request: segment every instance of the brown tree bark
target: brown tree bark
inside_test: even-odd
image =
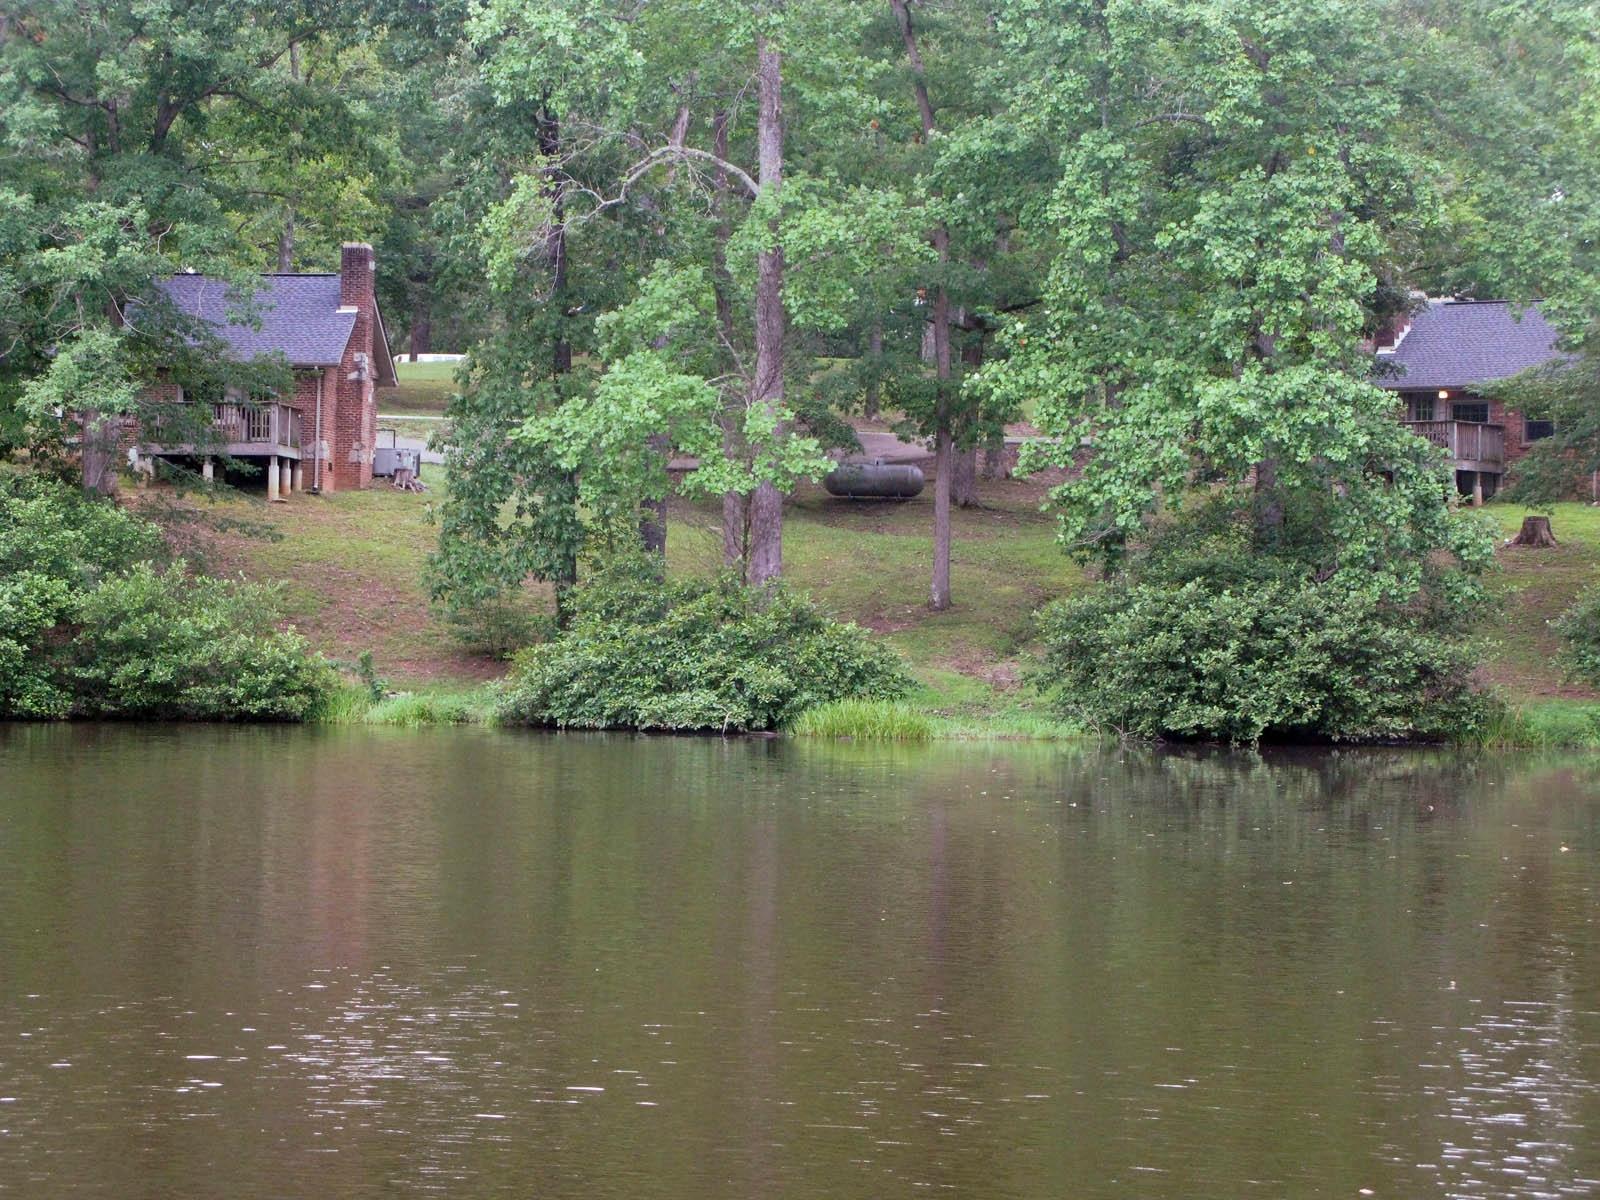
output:
[[[117,489],[118,477],[116,459],[118,421],[97,410],[85,410],[80,414],[81,428],[80,455],[83,488],[88,493],[103,497],[115,496]]]
[[[115,417],[94,409],[86,409],[80,413],[80,464],[84,491],[107,498],[116,494],[118,482],[117,458],[118,438],[123,423]],[[121,310],[115,302],[107,300],[104,306],[105,315],[111,324],[118,326],[122,324]],[[82,303],[79,298],[80,316]]]
[[[665,575],[665,560],[668,536],[667,523],[667,502],[665,498],[644,501],[642,506],[640,526],[641,543],[646,554],[658,556],[661,561],[661,575]],[[648,437],[648,445],[651,452],[665,459],[671,454],[671,440],[664,434],[655,434]]]
[[[952,483],[952,500],[959,507],[967,508],[977,505],[978,446],[974,445],[956,450]],[[982,366],[984,352],[981,329],[977,329],[977,336],[968,338],[960,351],[964,376]],[[959,322],[970,334],[976,327],[976,322],[971,321],[964,309]]]
[[[1559,544],[1553,534],[1549,516],[1527,516],[1524,520],[1517,535],[1508,541],[1509,545],[1534,548],[1551,548]]]
[[[431,353],[431,280],[426,278],[412,280],[414,287],[410,330],[408,340],[409,359],[416,363],[420,354]]]
[[[1255,470],[1253,505],[1255,543],[1258,550],[1271,550],[1281,541],[1285,517],[1282,495],[1278,488],[1276,459],[1268,457],[1257,463]]]
[[[758,255],[755,312],[756,363],[752,402],[776,410],[784,399],[783,361],[785,321],[782,299],[784,260],[782,246],[776,244]],[[759,188],[762,197],[776,194],[782,187],[783,152],[781,53],[763,38],[758,39],[758,118]],[[749,547],[745,576],[751,585],[759,585],[782,575],[782,495],[772,483],[760,483],[749,500]]]
[[[870,326],[868,337],[868,355],[872,365],[873,374],[867,386],[864,407],[864,415],[870,419],[875,419],[879,415],[881,390],[878,373],[881,369],[883,346],[883,325],[881,319],[875,319]]]
[[[719,164],[715,172],[715,203],[717,216],[712,253],[713,263],[713,284],[718,328],[724,344],[723,355],[726,367],[732,367],[735,332],[732,300],[734,285],[727,266],[726,248],[731,235],[731,223],[727,214],[728,172],[722,164],[727,163],[730,120],[728,110],[718,109],[713,116],[713,147]],[[744,494],[730,490],[722,496],[722,537],[724,566],[743,569],[748,549],[748,512]],[[741,420],[744,405],[730,389],[727,393],[720,419],[724,454],[731,459],[742,457],[745,451]]]
[[[950,572],[951,500],[954,469],[950,406],[950,305],[942,274],[949,258],[949,230],[940,222],[929,235],[940,265],[940,279],[934,293],[931,316],[933,357],[937,382],[934,420],[935,436],[934,540],[929,605],[938,612],[949,608],[951,601]],[[890,6],[899,27],[913,77],[913,87],[925,143],[931,140],[935,129],[935,114],[925,81],[925,71],[906,0],[890,0]]]
[[[551,269],[551,293],[549,303],[560,321],[566,318],[568,277],[563,188],[553,168],[546,175],[546,188],[552,199],[552,218],[545,246]],[[557,627],[566,628],[571,618],[570,596],[577,583],[577,555],[574,551],[566,556],[552,581],[556,600]],[[541,153],[551,160],[558,159],[561,147],[560,117],[545,108],[539,117],[539,138]],[[551,370],[556,377],[571,372],[573,359],[572,347],[563,330],[558,332],[552,344]]]
[[[295,238],[295,220],[294,213],[292,209],[287,212],[279,235],[277,247],[277,265],[279,273],[290,273],[293,269]]]

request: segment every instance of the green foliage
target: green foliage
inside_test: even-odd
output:
[[[479,719],[478,712],[467,698],[459,696],[407,693],[400,693],[372,706],[364,716],[364,724],[413,727],[472,723]]]
[[[441,606],[442,616],[456,639],[466,650],[498,659],[507,659],[516,651],[552,636],[556,625],[549,615],[532,610],[530,598],[518,593],[495,592],[475,601],[467,602],[452,594],[451,602]]]
[[[1592,473],[1600,470],[1600,324],[1594,326],[1571,358],[1521,374],[1484,390],[1527,417],[1553,421],[1554,435],[1539,440],[1512,466],[1502,498],[1517,503],[1543,507],[1590,491]]]
[[[384,699],[388,691],[388,682],[377,674],[373,654],[369,649],[359,654],[356,665],[356,675],[361,684],[365,688],[372,703],[377,704]]]
[[[613,566],[578,590],[573,625],[560,639],[522,652],[503,690],[498,714],[506,722],[578,727],[724,731],[774,729],[813,705],[846,698],[896,699],[910,686],[897,657],[856,626],[827,619],[806,599],[777,586],[752,591],[731,578],[662,582],[644,565],[630,561]]]
[[[1600,749],[1600,704],[1557,700],[1510,706],[1499,706],[1468,741],[1473,745],[1496,749],[1552,749],[1567,748]]]
[[[274,631],[275,597],[271,589],[204,577],[190,578],[177,563],[164,572],[140,563],[126,573],[104,581],[76,607],[76,628],[67,673],[76,696],[74,710],[77,715],[137,719],[295,721],[307,719],[333,682],[333,672],[297,633]]]
[[[1600,686],[1600,589],[1594,589],[1580,597],[1575,604],[1552,623],[1563,642],[1562,665],[1569,675],[1592,686]]]
[[[0,716],[40,719],[85,716],[152,719],[305,720],[332,685],[332,672],[298,635],[273,629],[278,614],[274,591],[222,580],[188,577],[180,563],[161,571],[150,560],[160,555],[161,541],[155,527],[111,504],[86,499],[81,492],[58,482],[23,476],[0,480]]]
[[[1057,603],[1044,611],[1040,624],[1049,649],[1038,679],[1060,712],[1131,737],[1219,740],[1250,743],[1260,740],[1331,739],[1338,740],[1441,739],[1469,735],[1493,704],[1470,685],[1471,657],[1459,643],[1428,627],[1415,613],[1388,605],[1370,589],[1294,578],[1249,578],[1161,580],[1118,586]]]
[[[818,705],[803,711],[788,726],[795,736],[877,741],[926,742],[935,736],[934,724],[926,714],[904,702],[880,700],[844,699]]]

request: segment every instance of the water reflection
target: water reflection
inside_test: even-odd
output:
[[[746,741],[542,737],[516,734],[103,729],[0,730],[0,1193],[100,1195],[886,1196],[938,1191],[989,1196],[1588,1195],[1600,1190],[1600,784],[1587,762],[1361,751],[1263,757],[1046,747],[900,749]]]

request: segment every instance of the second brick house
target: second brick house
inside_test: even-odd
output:
[[[1448,452],[1454,463],[1458,490],[1481,501],[1497,492],[1507,467],[1523,455],[1533,443],[1553,432],[1550,422],[1523,414],[1483,394],[1481,388],[1558,358],[1557,333],[1534,305],[1520,309],[1506,301],[1431,299],[1413,313],[1403,315],[1375,342],[1379,385],[1395,392],[1405,407],[1402,419],[1413,431]]]

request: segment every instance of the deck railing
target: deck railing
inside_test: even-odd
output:
[[[1504,464],[1504,427],[1500,425],[1451,420],[1407,421],[1402,423],[1412,432],[1447,451],[1454,460],[1494,464]]]
[[[213,407],[214,423],[223,441],[231,444],[254,443],[298,448],[301,444],[301,415],[299,411],[277,403],[255,405],[235,403],[215,403]]]

